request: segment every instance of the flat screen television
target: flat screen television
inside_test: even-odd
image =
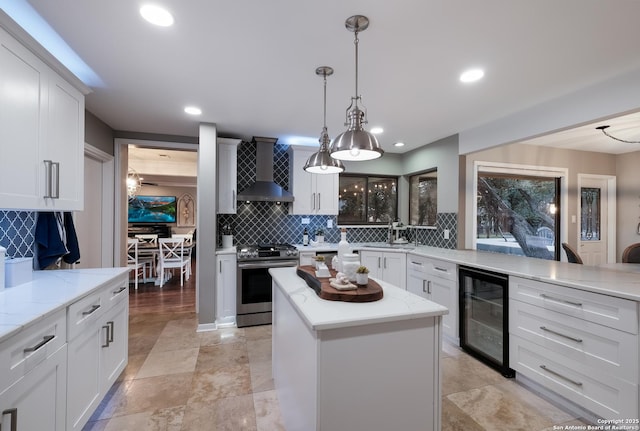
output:
[[[177,201],[175,196],[144,196],[139,195],[128,198],[128,223],[176,223]]]

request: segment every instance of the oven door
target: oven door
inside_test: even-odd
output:
[[[292,267],[297,266],[297,261],[284,260],[277,260],[275,261],[239,262],[237,269],[237,314],[244,314],[270,312],[272,309],[272,279],[268,271],[271,268],[284,267]]]

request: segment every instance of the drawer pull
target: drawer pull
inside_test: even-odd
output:
[[[553,301],[565,303],[571,305],[578,307],[582,307],[584,305],[583,304],[562,299],[553,297],[545,294],[540,294],[540,296],[544,299],[548,299]]]
[[[424,265],[420,262],[417,262],[411,261],[411,264],[419,266],[423,266]]]
[[[53,335],[48,335],[43,337],[42,341],[39,342],[39,343],[32,347],[25,348],[23,351],[24,353],[28,353],[36,351],[55,338],[55,336]]]
[[[581,343],[584,341],[582,339],[571,336],[549,329],[544,326],[540,326],[540,329],[547,332],[557,335],[576,342]]]
[[[550,369],[545,365],[540,365],[540,368],[548,372],[549,373],[561,378],[577,386],[581,386],[584,384],[581,382],[579,382],[565,376],[555,371]]]
[[[90,310],[86,311],[83,311],[82,314],[83,316],[87,316],[90,315],[96,311],[100,308],[100,305],[93,305]]]
[[[2,412],[2,416],[9,414],[11,416],[11,420],[10,425],[11,426],[10,431],[17,431],[17,408],[10,408],[12,409],[7,409],[3,411]],[[0,416],[0,428],[1,430],[1,425],[2,419]]]
[[[443,268],[435,266],[434,269],[438,271],[444,272],[448,272],[449,271],[445,268]]]
[[[121,288],[117,290],[112,292],[113,295],[116,295],[122,292],[126,289],[126,286],[125,286],[121,287]]]

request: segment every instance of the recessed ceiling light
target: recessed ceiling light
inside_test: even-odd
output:
[[[397,142],[393,144],[395,147],[401,147],[405,145],[403,142]]]
[[[173,25],[174,19],[172,15],[165,8],[155,5],[147,4],[140,7],[140,13],[144,19],[153,24],[158,26],[167,27]]]
[[[374,127],[371,129],[371,133],[375,134],[379,134],[383,133],[384,129],[381,127]]]
[[[193,106],[188,106],[184,108],[184,112],[191,115],[200,115],[202,114],[202,110],[200,108]]]
[[[462,73],[459,78],[461,82],[467,83],[474,82],[480,80],[484,75],[484,71],[481,69],[477,68],[475,69],[470,69]]]

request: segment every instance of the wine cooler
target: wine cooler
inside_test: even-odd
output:
[[[460,330],[460,347],[471,355],[497,370],[505,377],[515,377],[515,371],[509,368],[508,321],[508,276],[479,269],[459,266]]]

